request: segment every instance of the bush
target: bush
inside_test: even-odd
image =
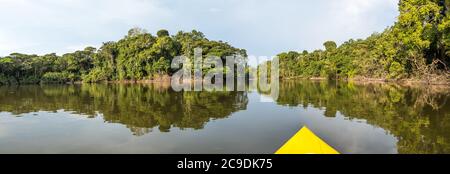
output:
[[[85,75],[82,77],[83,81],[89,83],[93,83],[103,81],[108,81],[109,74],[110,75],[111,74],[106,71],[101,70],[103,69],[95,68],[89,74]]]
[[[15,78],[11,76],[7,76],[3,74],[0,74],[0,85],[15,85],[19,84]]]
[[[28,76],[24,78],[19,82],[22,84],[38,84],[40,81],[40,77],[36,76]]]
[[[49,73],[45,73],[42,78],[42,83],[65,83],[70,81],[70,74],[66,72],[47,72]]]
[[[5,76],[2,74],[0,74],[0,85],[4,85],[9,84],[9,78]]]
[[[398,79],[396,78],[401,78],[401,77],[405,72],[404,67],[399,63],[394,61],[393,64],[392,62],[389,68],[389,78]]]

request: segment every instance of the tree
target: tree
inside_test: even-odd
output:
[[[67,66],[66,67],[63,71],[67,71],[69,74],[71,80],[74,81],[79,81],[83,78],[81,77],[87,75],[89,72],[93,67],[93,61],[96,51],[96,49],[92,47],[88,47],[81,51],[77,51],[73,53],[69,53],[62,56],[63,59],[67,62]]]
[[[148,33],[147,30],[137,27],[133,28],[128,31],[128,33],[127,37],[132,37],[140,35],[147,33]]]
[[[337,44],[333,41],[328,41],[323,44],[326,49],[326,51],[332,51],[336,49],[337,48]]]
[[[157,37],[164,37],[169,36],[169,32],[167,30],[163,29],[161,31],[160,29],[157,33]]]
[[[450,22],[449,11],[450,1],[440,0],[401,0],[399,4],[399,13],[398,20],[392,27],[388,27],[383,33],[376,33],[365,39],[350,39],[338,47],[336,43],[332,41],[328,41],[324,43],[325,51],[317,50],[310,53],[304,51],[295,62],[285,57],[289,53],[283,53],[279,54],[285,62],[280,62],[281,76],[290,76],[295,73],[296,76],[309,77],[316,76],[334,78],[347,78],[356,76],[397,79],[404,78],[417,78],[428,81],[433,80],[436,82],[443,80],[447,82],[450,71],[447,66],[450,62]]]

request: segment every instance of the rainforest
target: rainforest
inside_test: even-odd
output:
[[[273,1],[176,1],[150,1],[132,0],[119,2],[108,0],[50,1],[4,1],[0,0],[0,23],[4,24],[0,30],[0,154],[22,153],[53,154],[112,154],[116,153],[139,154],[237,154],[447,154],[450,150],[450,0],[361,0]],[[260,62],[252,62],[253,54],[267,54],[268,58]],[[324,27],[323,22],[350,29],[345,31],[338,27]],[[374,28],[367,21],[381,20]],[[306,33],[312,37],[299,37],[298,33]],[[362,19],[358,24],[351,17]],[[230,57],[240,61],[230,63]],[[199,87],[215,87],[204,90]],[[345,15],[335,18],[337,14]]]
[[[310,52],[306,51],[291,51],[278,54],[280,65],[280,77],[284,79],[300,78],[356,79],[407,80],[418,81],[430,84],[448,84],[449,79],[450,47],[450,1],[444,0],[401,0],[399,4],[399,14],[397,22],[383,31],[372,35],[364,39],[351,39],[339,45],[332,41],[326,41],[323,48]],[[236,48],[226,42],[210,40],[202,32],[194,30],[190,32],[180,31],[174,35],[170,35],[168,31],[163,29],[152,34],[141,28],[131,28],[127,35],[118,41],[104,42],[100,48],[89,47],[75,52],[59,55],[52,53],[44,55],[34,55],[15,53],[0,58],[0,85],[79,82],[126,81],[152,80],[171,75],[177,70],[170,69],[170,62],[176,56],[182,55],[193,58],[195,48],[202,48],[204,56],[218,56],[224,60],[226,56],[235,55],[247,56],[246,49]]]

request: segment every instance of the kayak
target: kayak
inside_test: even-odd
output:
[[[340,153],[321,139],[305,126],[283,145],[280,149],[275,152],[275,154],[338,154]]]

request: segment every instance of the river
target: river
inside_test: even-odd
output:
[[[250,88],[246,91],[236,92],[175,92],[166,84],[108,84],[6,86],[0,87],[0,153],[156,153],[160,154],[183,153],[251,153],[272,154],[302,127],[306,126],[339,152],[347,154],[436,153],[450,153],[450,90],[439,87],[404,87],[393,84],[360,84],[341,82],[286,81],[281,83],[279,97],[270,102],[262,102],[262,98],[266,100],[271,98],[258,90]]]

